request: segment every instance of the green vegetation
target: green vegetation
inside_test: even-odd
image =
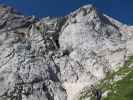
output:
[[[124,66],[128,67],[129,66],[133,63],[133,56],[129,56],[127,61]]]
[[[100,81],[96,86],[97,88],[102,90],[103,94],[105,95],[106,92],[106,96],[104,96],[103,95],[102,100],[133,100],[133,67],[129,67],[132,63],[133,65],[133,56],[130,56],[128,59],[128,60],[123,67],[121,67],[118,71],[110,73],[108,73],[106,78]],[[95,97],[96,96],[90,95],[91,96],[91,100],[96,100]],[[85,98],[85,94],[83,97],[82,95],[82,99],[79,100],[84,100],[83,98]]]
[[[86,98],[91,96],[91,92],[90,89],[87,90],[81,93],[81,95],[79,99],[80,100],[84,100]]]
[[[103,98],[103,100],[133,100],[133,69],[129,68],[124,68],[122,71],[122,68],[120,72],[117,73],[122,74],[123,74],[124,77],[120,80],[115,82],[111,81],[113,82],[106,84],[107,85],[103,87],[104,91],[110,90],[110,93],[109,91],[108,96]],[[130,70],[130,71],[127,70],[131,69]],[[123,73],[120,73],[121,72]]]

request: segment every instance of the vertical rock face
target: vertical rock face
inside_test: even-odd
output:
[[[53,55],[52,55],[56,49],[55,48],[53,44],[54,40],[52,40],[52,37],[57,37],[56,34],[52,33],[47,34],[47,31],[43,30],[43,23],[41,23],[40,27],[35,24],[36,20],[35,19],[31,17],[27,17],[20,15],[19,15],[15,12],[11,12],[9,8],[2,5],[1,10],[1,17],[2,17],[0,22],[5,21],[0,25],[2,26],[0,38],[1,42],[0,49],[1,52],[0,57],[0,92],[1,90],[0,96],[2,100],[65,100],[67,99],[65,90],[62,86],[61,82],[60,81],[60,71],[59,66],[56,65],[54,61]],[[51,26],[56,33],[55,28],[57,27]],[[50,23],[56,24],[56,20]],[[46,26],[46,30],[51,27]]]
[[[27,17],[22,15],[12,8],[4,5],[0,5],[0,92],[0,100],[71,100],[76,99],[78,93],[85,87],[95,83],[99,80],[104,78],[108,72],[114,70],[120,66],[123,65],[126,60],[126,57],[133,54],[132,47],[133,35],[133,30],[132,26],[128,26],[121,23],[100,12],[92,5],[88,5],[84,6],[64,17],[56,18],[51,18],[49,17],[38,20],[33,17]]]
[[[114,23],[104,15],[98,11],[97,10],[96,8],[91,5],[87,5],[87,6],[82,7],[77,10],[69,15],[68,16],[69,18],[66,23],[67,23],[66,27],[63,29],[61,34],[59,38],[60,48],[61,49],[65,51],[69,51],[69,56],[66,57],[67,60],[65,61],[64,68],[61,64],[61,71],[62,79],[63,79],[68,90],[70,95],[72,94],[71,86],[75,88],[76,89],[73,89],[78,91],[83,88],[83,87],[89,83],[93,84],[94,83],[98,80],[104,78],[107,72],[112,70],[113,69],[118,66],[121,66],[124,62],[126,54],[126,40],[122,34],[119,29],[119,26]],[[73,85],[73,81],[74,83],[76,85]],[[70,99],[72,99],[71,96]]]

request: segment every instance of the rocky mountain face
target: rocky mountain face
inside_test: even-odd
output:
[[[126,61],[128,56],[133,55],[133,27],[124,24],[106,15],[99,11],[92,5],[87,5],[80,8],[75,11],[64,17],[48,17],[38,20],[34,17],[27,17],[22,15],[12,8],[4,5],[0,5],[0,92],[0,100],[78,100],[78,96],[84,88],[96,83],[100,80],[107,76],[106,74],[121,67]]]

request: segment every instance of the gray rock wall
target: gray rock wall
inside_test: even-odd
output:
[[[39,20],[33,17],[27,17],[22,15],[12,8],[1,4],[0,9],[0,92],[0,100],[71,100],[75,99],[83,88],[92,84],[94,84],[99,80],[104,78],[108,72],[112,71],[123,65],[126,60],[127,56],[132,55],[133,53],[132,48],[132,39],[133,27],[125,25],[106,15],[97,10],[93,5],[87,5],[80,8],[75,11],[64,17],[56,18],[47,17]]]

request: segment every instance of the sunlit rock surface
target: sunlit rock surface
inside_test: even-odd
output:
[[[97,10],[93,5],[87,5],[80,8],[75,11],[64,17],[54,18],[48,17],[38,20],[34,17],[28,17],[24,16],[17,11],[10,7],[4,5],[0,5],[0,92],[0,100],[72,100],[77,99],[78,95],[83,88],[92,84],[94,84],[99,80],[103,79],[107,75],[105,74],[109,72],[116,69],[124,64],[128,56],[133,54],[133,27],[121,23]]]

